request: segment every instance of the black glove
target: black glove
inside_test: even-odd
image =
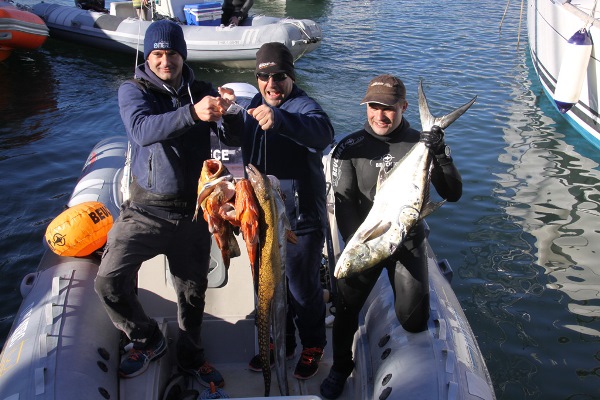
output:
[[[445,133],[443,129],[435,125],[433,125],[430,131],[421,132],[420,141],[424,143],[430,150],[433,155],[439,155],[444,153],[445,149],[445,144],[444,137]]]

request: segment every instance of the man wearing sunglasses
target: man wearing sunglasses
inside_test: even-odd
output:
[[[333,141],[334,131],[329,118],[318,103],[297,86],[293,56],[285,45],[278,43],[266,43],[257,51],[256,64],[256,74],[259,93],[252,100],[244,117],[244,128],[235,145],[241,145],[244,164],[251,163],[263,173],[273,175],[280,180],[287,214],[292,229],[298,238],[296,243],[287,243],[286,274],[288,282],[288,302],[286,344],[286,355],[290,360],[295,354],[296,340],[295,331],[297,327],[303,350],[293,375],[299,379],[307,379],[315,375],[326,344],[325,319],[326,311],[319,274],[324,243],[324,224],[326,216],[326,203],[325,180],[322,163],[322,151]],[[261,371],[262,367],[259,357],[255,356],[250,362],[250,370]]]

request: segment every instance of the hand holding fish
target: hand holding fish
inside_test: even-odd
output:
[[[442,154],[444,151],[445,145],[445,141],[444,139],[445,133],[443,129],[436,125],[432,126],[430,131],[425,131],[421,133],[420,141],[424,143],[426,147],[430,149],[431,153],[435,155]]]
[[[222,98],[227,100],[231,102],[232,103],[236,101],[236,96],[234,90],[230,88],[224,87],[218,87],[218,92],[221,97]]]
[[[444,129],[461,116],[475,102],[475,98],[448,114],[437,117],[431,114],[421,83],[418,88],[419,100],[419,110],[423,132],[419,141],[389,172],[382,169],[372,207],[365,219],[348,242],[337,261],[334,274],[336,278],[341,279],[359,273],[375,266],[392,255],[405,239],[407,234],[417,222],[436,210],[443,202],[431,203],[429,199],[430,167],[436,151],[443,151],[446,147],[444,141]]]
[[[231,100],[221,97],[205,96],[198,102],[191,106],[193,120],[199,120],[207,122],[215,122],[222,118],[223,115],[232,103]]]
[[[275,123],[275,119],[274,112],[272,108],[268,106],[263,104],[255,108],[248,110],[248,114],[257,120],[261,128],[261,129],[265,131],[274,127]]]

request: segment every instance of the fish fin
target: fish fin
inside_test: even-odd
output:
[[[374,239],[383,235],[390,229],[391,224],[390,220],[382,224],[383,221],[379,221],[377,224],[363,233],[360,236],[364,243],[365,242]]]
[[[457,108],[450,113],[441,117],[437,117],[431,114],[429,107],[423,88],[422,81],[420,81],[418,86],[419,108],[421,123],[421,127],[422,131],[430,131],[433,126],[436,125],[443,129],[447,128],[450,125],[469,109],[478,97],[476,96],[471,100],[460,107]]]
[[[420,219],[426,218],[428,216],[434,212],[443,205],[446,201],[444,199],[443,201],[437,202],[430,202],[425,205],[422,209],[420,215]]]

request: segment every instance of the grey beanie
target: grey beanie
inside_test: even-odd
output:
[[[147,59],[150,53],[154,50],[159,49],[163,50],[170,49],[177,51],[181,55],[184,60],[187,58],[187,48],[183,32],[181,26],[174,22],[169,20],[164,19],[153,22],[146,31],[144,41],[144,59]]]

